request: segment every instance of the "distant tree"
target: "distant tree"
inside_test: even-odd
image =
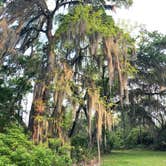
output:
[[[157,123],[164,127],[165,123],[164,112],[164,100],[166,92],[166,86],[165,81],[166,79],[165,74],[166,64],[165,66],[166,58],[165,50],[166,46],[166,37],[163,35],[157,32],[150,32],[144,31],[141,36],[140,39],[139,49],[137,55],[137,59],[136,64],[138,72],[136,78],[138,88],[136,88],[134,93],[138,96],[138,101],[140,97],[141,99],[142,97],[142,103],[144,108],[148,107],[150,112],[149,112],[153,118],[153,119],[158,121]]]
[[[129,93],[130,107],[125,111],[127,116],[126,123],[130,129],[134,127],[138,126],[142,128],[148,128],[150,132],[154,135],[154,140],[158,139],[156,135],[158,135],[165,131],[166,123],[166,106],[165,102],[166,92],[166,72],[165,74],[166,68],[166,55],[165,51],[166,45],[166,36],[157,32],[149,32],[145,30],[140,33],[139,39],[139,43],[137,53],[137,58],[134,63],[137,70],[137,73],[134,78],[130,79],[129,84],[130,89]],[[166,140],[161,139],[164,141]]]

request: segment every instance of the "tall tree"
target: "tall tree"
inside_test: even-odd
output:
[[[127,6],[131,4],[131,0],[123,0],[111,1],[112,5],[107,5],[106,1],[68,1],[60,0],[56,1],[55,5],[53,10],[49,10],[46,1],[42,0],[38,1],[24,0],[25,1],[16,0],[14,1],[7,1],[4,10],[1,15],[0,23],[2,27],[3,35],[0,40],[2,41],[0,46],[1,50],[1,62],[4,63],[4,59],[9,55],[17,56],[18,51],[23,54],[27,51],[32,57],[36,52],[40,54],[41,59],[40,64],[40,68],[35,81],[33,96],[33,101],[30,116],[29,127],[32,132],[33,141],[38,144],[47,140],[48,136],[64,138],[64,133],[61,126],[66,108],[64,101],[67,100],[70,104],[78,113],[83,110],[88,120],[88,129],[90,144],[92,144],[92,128],[91,123],[93,111],[96,115],[96,122],[98,151],[100,155],[100,148],[103,125],[109,127],[111,122],[110,107],[112,89],[110,90],[113,85],[114,77],[118,79],[120,83],[118,95],[122,106],[124,98],[127,98],[126,88],[127,84],[127,73],[129,68],[128,55],[132,54],[133,47],[131,38],[115,25],[112,17],[105,14],[105,10],[110,9],[114,10],[114,6],[123,5]],[[59,15],[60,9],[66,6],[69,7],[65,16]],[[41,41],[42,52],[37,52],[37,41]],[[126,48],[124,44],[126,41],[130,46]],[[109,79],[109,85],[107,81],[103,81]],[[108,91],[110,93],[101,93]],[[103,82],[102,86],[99,82]]]

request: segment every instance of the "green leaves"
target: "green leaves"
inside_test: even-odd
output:
[[[6,128],[4,133],[0,133],[0,165],[4,166],[7,164],[10,166],[52,166],[56,165],[61,166],[70,166],[71,164],[71,160],[69,156],[65,153],[68,147],[63,147],[63,149],[61,149],[61,156],[59,151],[58,152],[58,153],[50,149],[45,145],[39,145],[35,146],[32,142],[28,140],[28,138],[24,133],[23,128],[20,127],[15,124],[11,124],[13,125],[10,125]],[[61,145],[61,143],[58,147],[60,151]]]
[[[112,2],[116,4],[116,6],[121,7],[122,6],[129,7],[133,4],[133,0],[111,0]]]
[[[166,36],[161,34],[157,32],[149,32],[145,30],[146,31],[140,32],[142,33],[140,37],[139,49],[137,55],[138,53],[138,58],[137,63],[139,69],[140,67],[139,74],[144,80],[150,83],[157,83],[163,85],[166,79],[166,72],[165,74],[166,68],[166,55],[165,51],[166,47]]]
[[[70,31],[73,33],[82,33],[91,34],[95,32],[98,32],[104,35],[109,36],[107,35],[115,34],[116,30],[116,25],[115,27],[114,22],[111,16],[107,16],[104,12],[104,11],[99,9],[95,10],[92,6],[84,5],[80,5],[76,7],[69,13],[70,14],[65,15],[61,21],[59,28],[57,32],[58,34],[62,33],[66,31]]]

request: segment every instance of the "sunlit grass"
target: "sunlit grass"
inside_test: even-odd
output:
[[[136,150],[121,150],[119,151],[114,151],[109,155],[107,155],[103,156],[102,161],[102,166],[166,166],[166,152],[154,151]]]

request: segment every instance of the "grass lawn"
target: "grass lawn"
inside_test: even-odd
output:
[[[166,166],[166,152],[154,151],[136,150],[120,150],[118,151],[111,151],[113,152],[109,155],[106,155],[102,157],[102,166]]]

